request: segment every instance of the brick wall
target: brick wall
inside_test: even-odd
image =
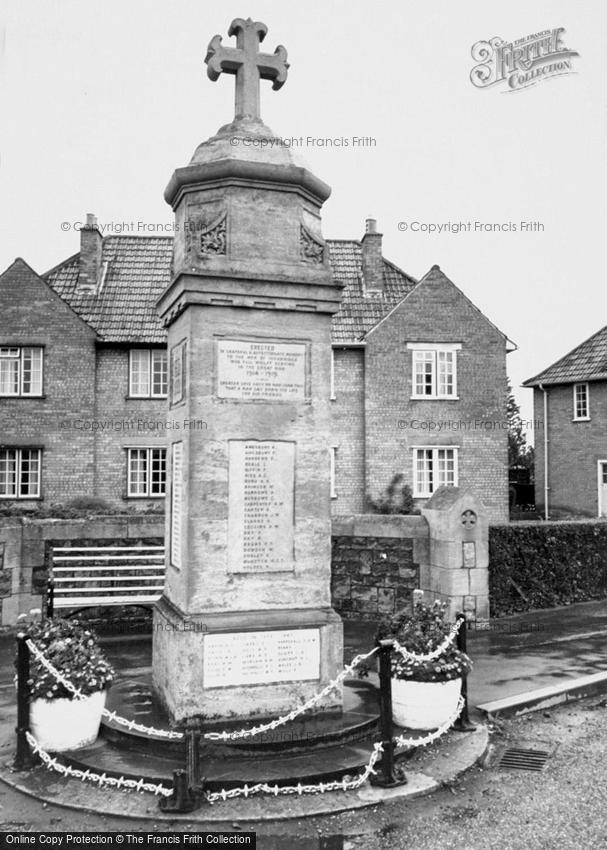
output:
[[[590,421],[573,421],[573,385],[547,386],[548,396],[549,480],[549,511],[592,517],[598,516],[598,460],[607,460],[607,382],[590,382],[589,387],[589,397]],[[536,505],[540,511],[544,511],[544,406],[543,391],[534,389],[534,420],[539,420],[535,441]],[[607,514],[607,504],[603,504],[603,512]]]
[[[332,444],[337,447],[335,476],[337,497],[331,500],[332,515],[344,515],[363,512],[365,508],[364,453],[364,348],[333,348],[334,376],[334,389],[335,399],[331,401]]]
[[[97,350],[95,421],[108,427],[96,430],[95,492],[98,496],[115,505],[128,505],[140,509],[161,505],[164,499],[127,498],[127,447],[165,447],[167,443],[167,428],[163,426],[170,421],[167,399],[143,399],[129,398],[129,351],[128,347],[104,346]]]
[[[382,517],[374,515],[335,518],[333,522],[332,555],[332,605],[344,619],[368,620],[374,621],[401,610],[411,608],[412,591],[419,586],[419,564],[427,557],[427,522],[422,517]]]
[[[413,446],[459,446],[459,487],[471,489],[487,507],[490,519],[494,521],[507,519],[508,513],[506,398],[506,340],[491,324],[439,270],[435,270],[368,336],[365,358],[366,440],[367,489],[374,500],[386,489],[395,473],[403,473],[405,482],[413,488]],[[412,400],[412,353],[407,348],[407,342],[462,343],[457,355],[458,400]],[[440,422],[450,424],[439,429]],[[423,506],[423,500],[418,500],[417,507]]]
[[[93,439],[91,433],[73,428],[73,421],[83,417],[90,417],[94,402],[95,351],[94,334],[52,290],[22,261],[18,260],[0,277],[0,346],[43,346],[43,398],[2,397],[0,404],[0,441],[5,447],[42,447],[42,500],[45,505],[62,502],[69,498],[91,494],[93,489]],[[39,501],[19,500],[20,504],[37,505]]]

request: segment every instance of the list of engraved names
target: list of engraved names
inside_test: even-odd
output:
[[[203,683],[206,688],[307,680],[318,680],[320,676],[320,655],[319,632],[317,628],[281,630],[204,635]]]
[[[245,573],[293,570],[294,483],[295,443],[278,441],[231,440],[229,451],[228,536],[228,571]]]

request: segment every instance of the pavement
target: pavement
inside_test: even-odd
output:
[[[488,629],[467,631],[468,651],[475,665],[469,680],[469,702],[476,719],[481,716],[476,708],[490,717],[503,713],[513,715],[607,690],[607,600],[492,619]],[[422,752],[406,765],[411,777],[409,785],[395,791],[382,791],[365,787],[356,792],[277,800],[243,799],[221,805],[222,813],[204,815],[205,822],[236,817],[249,820],[294,818],[377,805],[396,796],[413,796],[429,793],[453,781],[482,758],[488,742],[487,727],[482,723],[475,733],[449,733],[448,739]],[[0,635],[0,716],[5,732],[0,743],[0,778],[22,791],[50,803],[133,818],[150,818],[150,801],[143,795],[114,793],[60,778],[38,770],[28,774],[12,774],[7,768],[14,732],[14,693],[12,679],[13,636]],[[151,641],[149,635],[105,637],[104,644],[114,663],[125,675],[143,675],[151,660]],[[345,622],[346,659],[373,646],[374,623]],[[191,814],[186,818],[191,822],[196,820]]]

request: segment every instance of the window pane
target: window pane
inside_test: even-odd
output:
[[[455,486],[455,463],[454,450],[450,449],[439,449],[437,452],[437,467],[438,471],[437,480],[437,486],[447,485],[448,486]]]
[[[414,351],[415,395],[432,395],[433,393],[434,352],[430,351]]]
[[[416,477],[416,494],[427,494],[432,492],[433,486],[433,473],[432,450],[421,449],[416,451],[416,467],[415,471]]]
[[[20,477],[20,497],[39,497],[39,491],[40,451],[24,449],[19,453],[21,454]]]
[[[4,355],[0,352],[0,395],[18,395],[19,391],[19,368],[20,364],[19,357]],[[0,351],[15,351],[10,349],[3,349]]]
[[[130,353],[130,395],[135,396],[150,396],[150,354],[149,350],[139,349],[133,349]]]
[[[588,388],[586,384],[577,384],[575,387],[575,418],[584,418],[588,417]]]
[[[143,496],[147,495],[147,449],[129,449],[129,496]]]
[[[150,485],[150,495],[158,496],[165,495],[166,483],[166,449],[150,449],[151,462]]]
[[[16,486],[17,479],[16,475],[17,463],[17,451],[12,449],[0,450],[0,497],[13,497],[17,495]]]
[[[157,396],[166,396],[167,392],[167,352],[163,350],[152,350],[151,354],[152,358],[152,395]]]
[[[22,354],[23,386],[22,391],[24,395],[42,395],[42,358],[43,348],[37,348],[29,347],[23,349]]]
[[[438,394],[445,396],[454,394],[454,353],[451,351],[437,351],[438,361]]]

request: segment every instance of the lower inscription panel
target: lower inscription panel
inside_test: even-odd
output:
[[[203,684],[205,688],[214,688],[244,685],[252,685],[305,680],[320,680],[320,641],[319,628],[211,634],[204,635]]]

